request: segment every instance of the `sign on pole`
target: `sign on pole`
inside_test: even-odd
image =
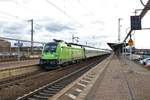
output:
[[[15,46],[22,47],[23,45],[23,43],[17,42],[19,43],[14,43]]]
[[[131,39],[128,41],[128,45],[131,46],[134,44],[133,40]]]
[[[141,30],[141,20],[140,16],[132,16],[130,17],[131,23],[131,30]]]

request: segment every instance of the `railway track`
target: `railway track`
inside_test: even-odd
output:
[[[46,85],[42,87],[39,87],[41,88],[34,90],[36,91],[30,92],[30,93],[16,99],[19,100],[46,100],[50,97],[54,95],[62,89],[67,85],[69,84],[79,77],[84,73],[86,72],[93,67],[99,63],[99,61],[97,61],[95,62],[90,64],[85,67],[79,69],[70,74],[68,74],[68,75],[61,78]]]
[[[28,73],[21,75],[16,76],[7,78],[5,79],[0,80],[0,89],[3,88],[11,86],[16,84],[21,83],[30,77],[34,77],[32,76],[36,77],[34,76],[38,77],[39,76],[35,76],[40,74],[43,73],[41,72],[46,73],[40,70],[37,70],[37,71],[29,73]]]
[[[43,93],[44,97],[45,95],[50,96],[54,95],[56,93],[66,86],[66,85],[70,83],[80,76],[85,72],[90,69],[90,68],[94,66],[95,65],[93,65],[86,67],[84,67],[88,65],[86,64],[90,64],[93,62],[97,63],[101,61],[102,60],[108,56],[101,56],[103,57],[99,57],[97,61],[96,59],[98,58],[89,59],[83,62],[79,62],[81,63],[71,65],[54,70],[41,72],[38,72],[32,75],[32,74],[28,76],[17,78],[15,80],[5,81],[0,82],[0,100],[11,100],[22,99],[22,95],[29,93],[30,95],[33,94],[35,94],[30,97],[34,96],[34,95],[38,97],[38,96],[40,97]],[[48,87],[48,91],[47,89],[43,90],[43,89],[47,87]],[[67,79],[67,81],[64,80],[66,79],[62,79],[66,77]],[[40,91],[38,90],[42,89],[39,93],[36,91]],[[50,87],[47,85],[51,85]],[[68,78],[71,77],[70,79]],[[35,92],[30,92],[33,91]],[[44,90],[44,94],[43,92]],[[72,78],[73,77],[75,78]],[[62,85],[63,84],[65,85]],[[42,88],[39,88],[40,87]],[[38,88],[40,89],[37,89]],[[51,93],[48,93],[49,92]],[[51,95],[48,95],[49,94]]]

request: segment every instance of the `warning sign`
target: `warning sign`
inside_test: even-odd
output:
[[[131,46],[134,44],[133,40],[131,39],[128,41],[128,45]]]

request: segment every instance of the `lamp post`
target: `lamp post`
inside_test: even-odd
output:
[[[33,53],[33,19],[27,21],[31,22],[31,56]]]
[[[120,22],[122,19],[123,18],[118,18],[118,43],[120,43],[120,39],[121,35],[120,37],[121,33],[120,34],[121,31],[121,26]]]

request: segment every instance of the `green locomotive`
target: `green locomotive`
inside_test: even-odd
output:
[[[45,45],[43,48],[42,52],[42,56],[39,63],[42,68],[49,70],[49,69],[53,69],[58,67],[58,65],[63,65],[68,63],[77,62],[80,60],[86,59],[91,57],[98,56],[106,53],[104,52],[106,51],[95,48],[72,43],[67,43],[61,40],[54,40],[54,42],[50,42],[46,44]]]

